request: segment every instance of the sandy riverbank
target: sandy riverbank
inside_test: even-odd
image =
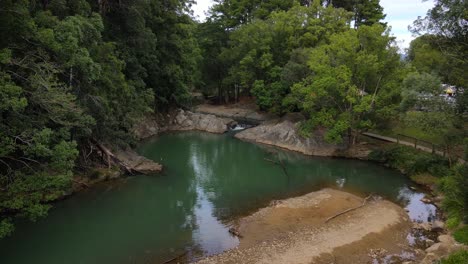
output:
[[[238,221],[236,230],[242,236],[238,247],[218,255],[203,259],[198,263],[347,263],[372,263],[372,260],[401,254],[410,250],[406,237],[410,230],[411,225],[407,215],[402,208],[390,202],[379,199],[371,199],[362,207],[337,217],[327,222],[328,218],[347,209],[356,207],[362,204],[364,199],[348,193],[330,189],[325,189],[302,196],[275,202],[274,204]]]

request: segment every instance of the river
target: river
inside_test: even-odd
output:
[[[18,222],[15,231],[11,237],[0,240],[0,264],[42,263],[46,264],[79,263],[160,263],[180,255],[189,260],[221,252],[238,245],[238,239],[228,232],[230,221],[267,205],[273,200],[300,195],[327,187],[340,189],[364,196],[370,193],[379,195],[407,208],[412,219],[426,221],[434,218],[435,208],[418,201],[425,195],[420,191],[411,189],[412,184],[408,178],[398,172],[372,163],[354,160],[310,157],[269,147],[261,146],[237,140],[231,134],[217,135],[199,132],[167,133],[143,143],[137,151],[143,155],[163,164],[165,169],[162,175],[128,177],[122,180],[100,184],[55,204],[48,216],[35,222],[25,221]]]

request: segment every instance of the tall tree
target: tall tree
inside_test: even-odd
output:
[[[376,24],[372,26],[362,26],[357,30],[349,30],[343,33],[332,35],[329,44],[319,46],[311,51],[308,65],[313,73],[303,81],[294,85],[289,100],[297,102],[299,107],[310,117],[303,127],[303,132],[307,134],[318,126],[327,127],[326,139],[331,142],[343,142],[343,137],[348,136],[350,144],[354,144],[357,136],[360,131],[373,127],[377,121],[381,122],[395,113],[399,100],[399,82],[402,76],[400,61],[396,46],[392,45],[393,39],[383,26]]]
[[[375,23],[379,23],[385,24],[381,22],[386,16],[383,12],[383,8],[380,4],[380,0],[332,0],[328,1],[324,1],[326,5],[332,5],[337,8],[342,8],[353,13],[354,26],[357,28],[362,25],[371,25]]]

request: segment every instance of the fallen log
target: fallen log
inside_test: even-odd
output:
[[[129,166],[116,157],[111,151],[96,140],[94,139],[92,139],[93,142],[102,153],[106,156],[107,156],[107,160],[106,162],[108,166],[109,170],[110,169],[113,163],[118,165],[124,169],[126,171],[131,174],[133,174],[134,170]]]
[[[372,195],[371,193],[370,195],[366,197],[361,205],[353,208],[348,209],[332,216],[327,219],[326,219],[325,223],[326,223],[335,218],[349,212],[353,211],[362,207],[365,206],[368,200],[369,199],[373,196]]]

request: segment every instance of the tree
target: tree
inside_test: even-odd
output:
[[[450,163],[452,163],[452,152],[455,146],[461,144],[466,136],[463,125],[463,118],[457,114],[455,105],[444,97],[439,96],[443,93],[443,91],[440,79],[436,76],[425,73],[410,73],[404,80],[402,84],[402,102],[401,104],[404,115],[403,120],[408,127],[414,127],[424,131],[428,136],[437,137],[442,139],[444,148],[448,155]],[[413,111],[415,109],[424,111]]]
[[[417,19],[411,28],[412,32],[420,35],[424,33],[428,35],[420,40],[430,45],[432,49],[438,50],[445,58],[440,67],[451,69],[446,73],[442,73],[441,76],[446,81],[453,85],[460,87],[468,87],[468,75],[466,74],[468,67],[468,28],[466,24],[468,17],[466,10],[466,1],[460,0],[437,0],[434,8],[430,9],[425,17]],[[456,74],[449,75],[455,70]]]
[[[226,49],[223,55],[230,63],[229,74],[225,80],[226,84],[232,87],[240,84],[246,94],[251,93],[255,96],[260,107],[264,110],[269,110],[279,113],[284,113],[282,99],[290,92],[292,76],[288,76],[294,63],[300,63],[296,50],[305,49],[329,42],[332,34],[348,30],[350,14],[342,9],[326,8],[321,6],[317,3],[309,7],[296,6],[288,11],[273,12],[268,20],[257,20],[240,28],[230,35],[231,44],[230,49]],[[292,53],[296,53],[293,62],[290,63]]]
[[[5,0],[0,2],[0,104],[0,238],[13,230],[12,219],[16,217],[26,217],[33,220],[46,214],[50,202],[61,197],[71,190],[74,173],[86,174],[91,166],[102,166],[100,156],[95,150],[97,142],[103,142],[114,147],[125,147],[133,143],[132,127],[147,114],[157,109],[163,109],[186,102],[191,88],[198,82],[199,49],[194,36],[195,25],[190,15],[191,0],[111,1],[62,0],[50,1]]]
[[[383,26],[376,24],[372,26],[362,26],[357,30],[349,30],[332,36],[329,43],[312,49],[309,58],[308,65],[313,73],[303,81],[294,85],[289,100],[297,102],[298,107],[308,115],[308,120],[303,125],[302,131],[307,135],[318,126],[327,127],[326,139],[330,142],[343,142],[343,137],[348,136],[350,145],[355,144],[358,133],[374,126],[375,119],[381,121],[391,117],[395,113],[399,97],[398,87],[401,74],[401,66],[396,46],[392,46],[393,40]]]
[[[326,1],[326,5],[332,5],[337,8],[342,8],[353,13],[354,25],[356,29],[362,25],[367,25],[369,26],[376,23],[381,23],[382,25],[386,25],[386,23],[379,22],[384,19],[386,15],[383,12],[383,8],[380,4],[380,0],[333,0],[331,1]]]

